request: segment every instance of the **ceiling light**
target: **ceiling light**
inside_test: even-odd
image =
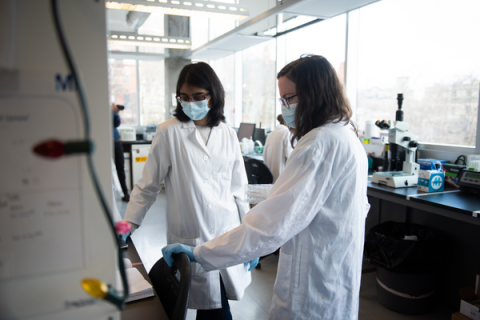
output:
[[[149,46],[169,48],[178,49],[191,49],[191,43],[190,38],[180,37],[162,37],[146,35],[139,36],[134,33],[110,31],[110,37],[106,39],[108,44],[132,45],[137,46]]]
[[[229,4],[228,7],[224,5],[205,4],[201,2],[172,0],[168,3],[167,0],[158,0],[158,2],[154,2],[147,0],[136,0],[110,1],[106,0],[106,8],[113,9],[142,12],[167,14],[169,15],[192,16],[198,17],[230,19],[240,21],[248,18],[248,10],[235,4]]]

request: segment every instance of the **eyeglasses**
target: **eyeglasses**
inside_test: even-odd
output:
[[[176,96],[176,100],[180,103],[186,103],[191,101],[196,102],[202,101],[207,99],[210,95],[207,93],[205,94],[201,94],[192,96],[191,99],[188,95],[184,95],[182,94],[178,96]]]
[[[278,98],[279,101],[282,107],[286,107],[284,108],[290,109],[290,106],[289,102],[292,98],[297,97],[297,95],[293,95],[293,96],[285,98]]]

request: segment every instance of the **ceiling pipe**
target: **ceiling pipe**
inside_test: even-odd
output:
[[[144,23],[150,15],[152,13],[133,11],[129,11],[126,16],[126,20],[127,24],[131,29],[136,30],[144,24]]]

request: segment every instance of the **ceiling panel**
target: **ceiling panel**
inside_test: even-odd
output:
[[[304,0],[287,8],[284,12],[293,14],[298,15],[315,16],[319,17],[328,18],[334,17],[338,15],[361,7],[379,1],[377,0],[343,0],[339,1],[325,0]]]
[[[234,34],[230,36],[215,42],[206,48],[193,52],[191,57],[194,59],[209,60],[214,60],[226,56],[235,52],[240,51],[255,45],[272,39],[272,37],[256,36],[247,36],[238,34]]]

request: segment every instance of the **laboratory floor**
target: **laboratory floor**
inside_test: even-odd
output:
[[[241,301],[229,301],[233,319],[250,320],[263,320],[268,318],[271,300],[278,262],[278,256],[271,255],[261,261],[261,269],[252,271],[252,283],[247,289],[245,295]],[[132,237],[139,254],[147,271],[149,271],[156,261],[162,257],[161,248],[166,245],[166,229],[165,220],[166,197],[163,191],[158,196],[156,202],[152,205],[141,226]],[[380,320],[444,320],[451,319],[450,312],[436,310],[424,315],[406,315],[391,311],[380,305],[376,297],[376,273],[363,274],[360,296],[359,320]],[[116,204],[123,218],[127,204],[118,199]],[[186,320],[194,320],[196,315],[195,311],[189,309]]]

